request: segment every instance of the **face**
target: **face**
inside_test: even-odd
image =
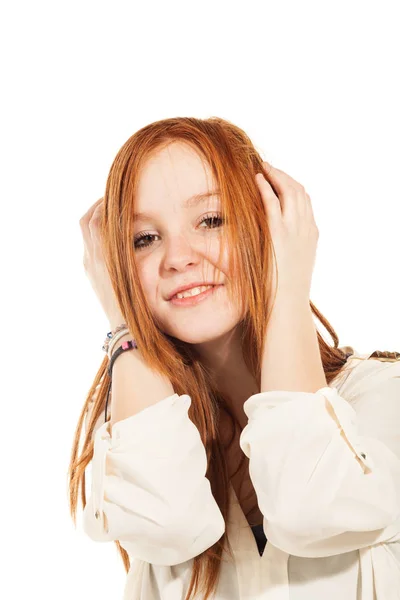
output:
[[[135,223],[134,238],[135,256],[140,277],[148,304],[162,331],[187,343],[198,344],[222,338],[233,330],[241,318],[238,307],[231,304],[227,295],[227,289],[229,285],[228,256],[224,254],[221,269],[217,268],[220,244],[220,235],[223,227],[220,198],[209,167],[189,146],[179,142],[175,142],[148,158],[140,176],[135,207]],[[209,291],[188,301],[169,299],[172,293],[181,286],[197,284],[209,284],[220,283]],[[214,191],[212,195],[189,202],[194,196]]]

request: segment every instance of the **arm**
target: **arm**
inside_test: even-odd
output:
[[[95,541],[119,540],[121,545],[131,555],[153,564],[174,565],[190,559],[212,546],[223,534],[225,527],[224,519],[212,494],[209,480],[205,476],[207,468],[206,453],[198,430],[187,414],[191,403],[190,396],[174,394],[171,384],[152,372],[144,363],[136,349],[121,355],[115,363],[113,373],[112,421],[104,422],[95,433],[91,493],[84,510],[84,532]]]
[[[338,554],[384,542],[400,541],[400,362],[394,363],[381,374],[381,368],[368,374],[369,387],[348,401],[345,384],[340,395],[336,388],[327,386],[314,327],[308,309],[311,282],[319,233],[315,221],[310,198],[301,184],[282,171],[266,164],[269,173],[256,175],[265,208],[274,249],[278,278],[274,276],[272,286],[277,298],[267,329],[261,376],[261,391],[246,401],[243,408],[249,420],[241,435],[240,446],[250,461],[249,470],[264,519],[265,533],[274,545],[291,554],[306,557],[320,557]]]
[[[240,443],[242,450],[250,460],[250,473],[264,517],[265,534],[272,543],[290,554],[307,557],[320,557],[338,554],[384,542],[400,541],[400,362],[377,364],[375,372],[369,372],[369,387],[352,397],[351,405],[334,387],[323,387],[315,392],[271,391],[254,395],[243,405],[249,421],[241,436]]]
[[[171,396],[174,392],[171,382],[164,376],[151,370],[144,361],[140,349],[133,349],[121,354],[115,362],[113,366],[111,395],[113,399],[111,406],[111,428],[119,421],[136,414],[145,408],[153,405],[167,396]],[[123,341],[132,339],[132,335],[128,333],[119,340],[114,348],[114,353]]]
[[[321,358],[316,329],[309,301],[295,295],[278,295],[273,310],[267,325],[267,329],[263,351],[261,370],[261,392],[276,390],[314,392],[327,385],[326,379]]]

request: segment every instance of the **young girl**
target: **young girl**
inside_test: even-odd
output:
[[[105,194],[80,220],[85,246],[84,267],[111,325],[103,347],[106,354],[85,401],[75,435],[70,467],[70,506],[75,521],[79,489],[82,497],[84,530],[94,541],[116,541],[127,572],[124,600],[337,600],[388,600],[400,598],[400,353],[392,352],[357,353],[352,347],[339,347],[337,333],[309,299],[318,235],[310,198],[303,186],[286,173],[262,161],[245,132],[223,119],[172,118],[147,125],[128,139],[115,158],[108,177]],[[334,342],[330,346],[316,329],[314,316],[323,324]],[[91,461],[91,492],[86,502],[85,469]],[[85,426],[83,449],[78,457],[79,440]]]

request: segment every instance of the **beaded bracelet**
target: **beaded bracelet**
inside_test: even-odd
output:
[[[129,332],[128,328],[125,328],[120,331],[114,335],[109,344],[107,352],[109,360],[110,359],[111,359],[114,348],[119,340],[126,335],[130,333]]]
[[[115,334],[124,329],[127,329],[127,324],[123,323],[113,330],[107,333],[107,335],[102,348],[105,352],[108,352],[109,346],[110,343],[115,335]]]

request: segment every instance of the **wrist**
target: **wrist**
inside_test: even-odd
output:
[[[116,346],[124,341],[131,339],[133,339],[133,337],[130,331],[128,330],[122,335],[120,334],[124,333],[121,331],[116,334],[117,337],[118,335],[118,339],[116,342]]]
[[[117,314],[108,318],[110,330],[112,331],[124,323],[125,323],[125,320],[123,316],[119,314]]]

